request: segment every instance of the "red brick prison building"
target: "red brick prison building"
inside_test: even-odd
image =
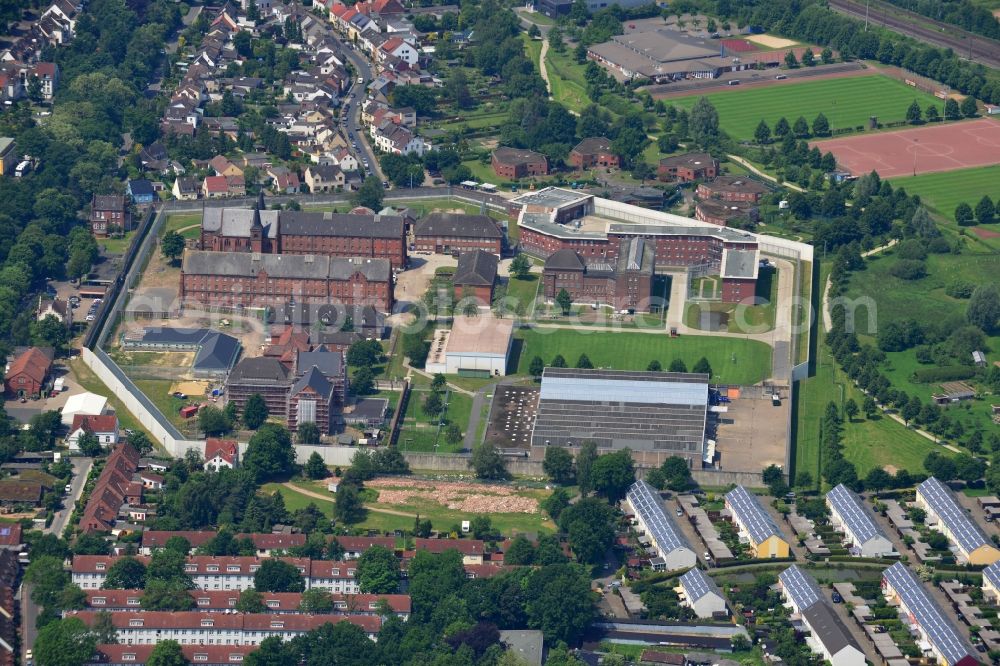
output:
[[[414,232],[414,246],[416,251],[439,253],[467,252],[478,249],[498,255],[502,252],[505,236],[497,221],[487,215],[474,215],[436,212],[428,215],[417,222]]]
[[[769,192],[768,188],[762,184],[742,176],[720,176],[709,182],[699,183],[695,194],[702,199],[716,199],[727,202],[741,202],[758,203],[765,194]]]
[[[494,150],[492,157],[492,168],[498,176],[509,179],[514,180],[526,177],[547,175],[549,170],[547,156],[530,150],[501,147]]]
[[[705,199],[696,202],[695,211],[695,219],[721,226],[727,226],[731,224],[748,228],[759,221],[759,208],[755,203],[724,201],[716,199]]]
[[[547,188],[512,199],[508,205],[509,214],[517,216],[520,230],[520,249],[544,259],[561,250],[572,250],[585,265],[603,264],[614,266],[631,239],[642,238],[653,250],[655,268],[665,272],[672,270],[686,270],[693,276],[720,275],[722,279],[722,299],[727,302],[736,302],[754,295],[759,251],[757,238],[751,234],[728,228],[706,225],[690,219],[597,198],[592,195],[558,188]]]
[[[183,303],[216,308],[275,307],[290,303],[338,304],[348,306],[371,306],[382,312],[390,312],[393,304],[393,287],[391,265],[387,259],[355,258],[351,259],[312,255],[270,254],[227,252],[187,251],[182,262],[180,297]]]
[[[201,250],[221,252],[253,252],[265,254],[295,254],[353,258],[357,257],[387,259],[395,270],[406,266],[406,250],[404,220],[401,216],[350,214],[339,214],[327,212],[280,211],[265,210],[259,199],[254,209],[230,208],[209,208],[205,210],[199,244]]]
[[[621,241],[625,247],[620,248],[617,259],[613,262],[602,260],[588,262],[572,249],[560,249],[546,259],[543,271],[543,292],[546,299],[553,301],[564,288],[575,303],[609,305],[617,310],[634,310],[647,311],[651,309],[652,282],[655,269],[655,253],[652,245],[639,238]]]
[[[715,178],[718,174],[720,164],[709,153],[689,153],[680,155],[663,158],[659,161],[657,172],[658,178],[663,181],[691,182],[695,180]]]
[[[605,137],[585,138],[569,152],[568,163],[578,169],[587,169],[595,167],[606,167],[617,168],[620,164],[619,156],[612,151],[610,140]]]

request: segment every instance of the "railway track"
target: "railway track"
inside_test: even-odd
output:
[[[958,56],[1000,70],[1000,42],[975,35],[950,24],[943,23],[886,3],[872,0],[866,8],[866,3],[855,0],[828,0],[829,6],[837,12],[864,20],[867,14],[869,22],[937,47],[952,49]],[[935,28],[927,27],[932,24]]]

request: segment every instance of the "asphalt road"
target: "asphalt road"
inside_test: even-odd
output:
[[[360,54],[352,44],[346,43],[331,31],[329,34],[340,44],[343,56],[350,62],[355,72],[355,77],[347,96],[344,100],[341,111],[341,118],[347,117],[346,123],[342,122],[345,127],[348,140],[352,143],[362,164],[367,160],[369,167],[374,175],[384,180],[374,152],[368,143],[368,139],[361,129],[361,107],[366,94],[366,86],[373,81],[373,69],[367,59]],[[363,83],[358,83],[358,78],[363,79]]]
[[[85,457],[73,457],[71,461],[74,470],[71,484],[72,488],[64,502],[64,508],[56,513],[51,524],[44,532],[51,533],[57,536],[61,536],[74,507],[81,497],[86,480],[93,465],[93,459]]]
[[[72,487],[64,501],[64,508],[56,513],[51,524],[43,531],[58,536],[62,535],[73,509],[83,493],[84,486],[94,462],[93,458],[83,457],[73,457],[71,461],[73,468],[73,477],[70,484]],[[31,590],[29,584],[23,583],[20,590],[21,598],[21,609],[22,665],[27,663],[25,656],[26,650],[33,646],[37,635],[36,624],[39,608],[31,599]]]
[[[933,46],[953,49],[958,56],[995,68],[1000,68],[1000,44],[994,40],[974,35],[956,26],[937,21],[876,0],[871,1],[870,7],[856,0],[830,0],[829,5],[833,10],[864,21],[867,12],[869,22],[873,25],[878,25]]]

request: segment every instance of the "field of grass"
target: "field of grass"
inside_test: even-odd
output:
[[[885,76],[874,75],[787,83],[787,85],[729,90],[705,95],[718,110],[721,128],[737,139],[751,139],[760,120],[764,119],[772,129],[780,117],[784,116],[791,125],[801,115],[810,123],[821,111],[828,118],[831,129],[851,128],[865,124],[873,114],[883,123],[904,120],[907,108],[915,98],[924,110],[931,104],[936,104],[940,111],[943,104],[937,98]],[[670,104],[689,109],[698,101],[699,94],[670,100]]]
[[[929,209],[954,223],[954,210],[959,203],[965,202],[974,208],[979,199],[985,194],[995,198],[1000,197],[1000,165],[987,166],[891,179],[893,186],[905,188],[908,194],[918,194]]]
[[[135,231],[124,233],[121,237],[111,238],[102,238],[98,239],[98,245],[102,247],[107,254],[124,254],[131,244]]]
[[[200,232],[200,225],[202,221],[202,215],[199,213],[177,213],[168,216],[166,221],[160,231],[161,237],[169,231],[175,231],[196,225],[193,229],[188,229],[181,234],[186,238],[193,238],[198,236]]]
[[[652,360],[658,360],[665,367],[675,358],[682,358],[690,369],[702,356],[707,358],[713,369],[712,381],[721,383],[753,384],[769,376],[771,367],[771,349],[764,343],[733,338],[686,336],[671,338],[661,333],[640,333],[572,330],[539,328],[517,331],[515,345],[520,347],[518,374],[527,374],[531,359],[537,354],[548,364],[557,354],[562,354],[570,366],[574,365],[581,354],[585,352],[595,367],[634,370],[644,370]]]
[[[179,414],[180,408],[186,405],[195,403],[195,400],[182,400],[170,395],[169,390],[174,381],[170,380],[149,379],[133,379],[134,383],[159,410],[180,430],[186,434],[193,435],[197,434],[197,417],[186,419],[181,418]]]
[[[561,53],[556,53],[551,47],[546,54],[546,71],[550,80],[552,98],[563,105],[571,111],[580,112],[591,103],[586,93],[586,83],[583,75],[584,66],[577,63],[571,53],[571,49],[567,48]]]
[[[860,405],[865,398],[837,366],[824,343],[825,334],[817,318],[816,370],[813,376],[799,383],[793,404],[794,434],[793,468],[795,475],[802,471],[809,472],[815,483],[821,476],[821,461],[819,424],[828,403],[832,401],[841,406],[851,397]],[[856,465],[859,476],[864,476],[872,468],[889,466],[914,472],[923,472],[923,461],[928,453],[935,450],[947,455],[948,451],[886,416],[880,416],[870,420],[862,418],[844,426],[844,457]],[[828,265],[820,267],[820,285],[824,284],[829,271]]]
[[[365,520],[353,527],[361,529],[374,529],[384,532],[412,529],[415,515],[429,519],[435,529],[446,530],[471,518],[472,514],[450,509],[434,501],[419,499],[410,499],[406,503],[390,504],[371,502],[365,504],[370,509],[381,509],[395,513],[385,513],[369,509]],[[507,537],[515,533],[535,532],[540,533],[555,531],[555,526],[540,513],[531,514],[521,513],[490,513],[490,518],[494,527]],[[315,504],[325,516],[332,518],[334,502],[333,496],[327,501],[311,497],[276,483],[263,485],[262,490],[267,493],[280,492],[289,511],[304,508],[311,503]],[[515,494],[536,498],[541,503],[551,492],[546,490],[524,489]],[[314,483],[293,481],[293,485],[325,494],[326,488]]]
[[[443,425],[439,436],[437,424],[442,417],[429,415],[423,410],[424,401],[430,392],[414,390],[410,395],[398,443],[402,450],[411,451],[427,451],[445,453],[457,452],[462,449],[462,442],[452,445],[445,440]],[[446,397],[442,394],[442,400],[448,403],[442,419],[458,425],[464,435],[468,427],[472,406],[472,397],[451,390]]]
[[[685,316],[686,325],[693,328],[700,328],[702,313],[715,312],[729,314],[727,331],[744,333],[740,325],[740,317],[747,327],[754,332],[762,332],[766,330],[773,330],[775,323],[775,301],[777,297],[777,281],[774,270],[762,270],[757,284],[755,296],[765,301],[758,305],[744,307],[741,315],[737,317],[738,305],[733,303],[705,302],[689,302],[686,307]]]
[[[539,287],[539,276],[536,274],[530,274],[523,279],[512,277],[507,281],[507,297],[512,299],[519,312],[522,312],[526,315],[530,315],[534,307],[534,303]]]

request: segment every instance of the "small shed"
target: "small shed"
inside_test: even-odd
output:
[[[199,409],[199,405],[187,405],[180,408],[179,412],[181,417],[186,419],[190,418],[194,416],[198,413]]]

